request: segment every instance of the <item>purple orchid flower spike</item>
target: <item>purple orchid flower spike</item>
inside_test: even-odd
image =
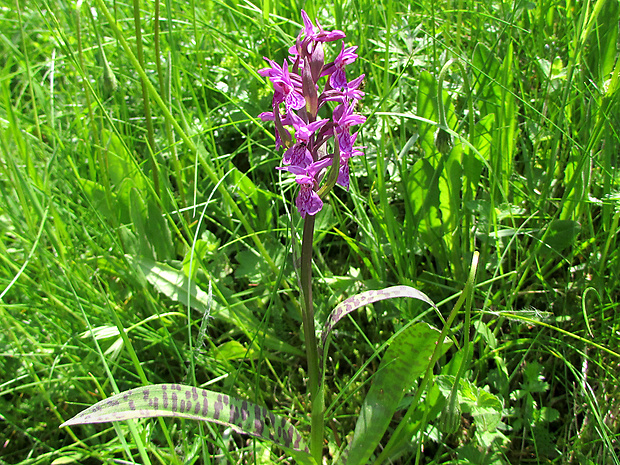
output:
[[[280,168],[293,174],[300,190],[295,202],[299,212],[303,217],[316,215],[323,208],[323,200],[336,183],[348,190],[350,177],[349,158],[363,154],[360,147],[354,146],[358,133],[351,135],[351,127],[365,122],[366,118],[354,113],[355,104],[365,95],[360,89],[364,75],[348,82],[345,68],[357,60],[357,46],[346,47],[343,42],[335,59],[326,66],[324,56],[324,47],[326,43],[344,39],[346,35],[341,31],[326,31],[317,20],[316,27],[303,9],[301,14],[304,25],[293,47],[289,48],[289,57],[281,66],[265,57],[271,67],[262,69],[258,72],[271,81],[274,91],[271,111],[260,114],[262,121],[274,121],[276,128],[276,148],[286,147]],[[332,164],[335,154],[328,155],[331,137],[338,138],[332,143],[340,161],[327,176],[323,170]],[[328,111],[327,101],[338,102],[330,117],[319,117],[319,111]],[[327,78],[320,95],[319,79]],[[286,105],[284,114],[279,113],[282,102]],[[284,127],[292,127],[292,131]]]
[[[317,412],[312,421],[312,455],[316,463],[321,463],[321,455],[324,445],[322,436],[323,426],[321,419],[322,409],[315,409],[314,405],[322,405],[318,351],[316,351],[311,278],[312,272],[312,254],[315,217],[322,209],[324,200],[337,184],[349,190],[350,178],[349,159],[362,154],[361,147],[355,147],[357,133],[351,134],[351,127],[364,123],[367,118],[353,113],[356,103],[364,94],[360,89],[364,75],[348,83],[345,67],[355,62],[358,57],[356,46],[348,47],[343,43],[333,62],[325,64],[326,43],[346,38],[342,31],[326,31],[317,21],[315,27],[306,12],[302,10],[303,27],[293,47],[289,48],[289,56],[282,66],[266,58],[271,67],[260,70],[261,75],[269,78],[273,86],[272,111],[261,114],[263,121],[273,120],[276,127],[276,147],[286,146],[281,166],[276,169],[293,173],[298,189],[295,204],[299,213],[304,220],[301,251],[299,280],[302,291],[303,328],[308,358],[308,381],[312,412]],[[336,101],[336,108],[330,113],[329,101]],[[280,103],[285,103],[284,115],[280,114]],[[320,78],[326,78],[325,83],[319,86]]]

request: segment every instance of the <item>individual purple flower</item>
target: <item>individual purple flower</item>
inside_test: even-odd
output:
[[[361,100],[365,93],[358,89],[363,82],[365,75],[363,74],[355,79],[345,84],[342,89],[343,96],[349,101],[357,101]]]
[[[355,156],[360,156],[364,153],[359,149],[362,147],[355,147],[349,152],[344,151],[340,153],[340,163],[339,172],[337,180],[337,184],[349,191],[350,179],[349,159]]]
[[[300,190],[296,199],[296,204],[298,211],[304,219],[306,214],[315,215],[322,209],[323,203],[316,190],[318,184],[316,177],[322,169],[330,165],[332,160],[328,158],[323,159],[313,163],[305,168],[293,165],[284,167],[278,167],[277,169],[288,171],[296,175],[295,180],[299,186]]]
[[[290,114],[291,123],[295,130],[295,134],[297,142],[301,142],[308,143],[311,136],[315,134],[315,132],[324,126],[329,120],[325,119],[319,120],[311,123],[307,123],[301,118],[294,114]]]
[[[314,82],[318,81],[324,64],[324,60],[323,43],[342,39],[346,37],[345,33],[339,30],[331,31],[325,31],[318,22],[316,28],[304,10],[301,11],[304,27],[300,32],[295,45],[295,51],[291,50],[293,56],[294,68],[305,69],[309,67]]]
[[[362,85],[365,75],[363,74],[357,78],[347,83],[340,89],[335,89],[330,86],[332,85],[326,85],[326,88],[321,95],[319,105],[321,105],[326,101],[333,101],[341,103],[345,103],[354,104],[354,102],[361,100],[365,94],[359,87]]]
[[[338,135],[338,142],[340,151],[345,153],[349,153],[353,151],[353,147],[355,143],[358,133],[352,134],[348,131],[344,131]]]
[[[261,75],[270,79],[273,85],[274,91],[273,103],[274,109],[280,103],[284,102],[288,113],[291,109],[298,110],[305,106],[305,99],[300,89],[301,83],[296,86],[292,81],[288,68],[288,62],[284,60],[284,66],[280,67],[277,63],[267,58],[264,58],[271,64],[271,68],[264,68],[258,71]]]
[[[351,135],[348,130],[338,135],[338,146],[340,153],[340,165],[337,183],[347,190],[349,189],[349,166],[348,162],[351,157],[364,155],[361,149],[366,147],[353,147],[357,138],[358,133]]]
[[[347,82],[346,77],[345,66],[354,63],[359,56],[355,53],[358,47],[354,46],[345,48],[344,42],[343,41],[341,52],[333,62],[326,65],[321,73],[321,76],[331,75],[329,81],[332,88],[339,90],[347,87]]]
[[[306,214],[313,216],[317,214],[323,207],[323,202],[313,188],[314,180],[307,176],[297,176],[296,181],[300,186],[300,190],[296,200],[296,206],[302,218],[305,218]]]
[[[317,42],[329,42],[338,40],[346,37],[345,33],[339,30],[329,31],[324,30],[317,20],[317,28],[316,32],[312,22],[305,11],[302,8],[301,13],[304,24],[303,32],[306,34],[302,43],[306,44],[312,41]]]
[[[354,108],[352,104],[342,103],[335,108],[333,114],[333,120],[336,127],[336,133],[339,134],[348,129],[354,125],[362,124],[367,120],[364,116],[356,114],[353,111]]]

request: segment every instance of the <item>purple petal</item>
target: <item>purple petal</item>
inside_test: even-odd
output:
[[[314,35],[314,27],[312,22],[306,12],[302,9],[301,12],[302,17],[304,24],[304,28],[306,37],[310,37]]]
[[[334,89],[338,89],[347,88],[348,86],[346,79],[346,74],[343,68],[336,67],[333,73],[330,77],[330,84]]]
[[[302,94],[301,94],[295,90],[291,90],[285,97],[285,103],[287,110],[290,109],[299,110],[305,106],[306,102]]]
[[[313,190],[311,186],[302,185],[299,193],[296,199],[296,205],[299,212],[303,219],[307,215],[305,214],[315,215],[322,209],[323,203],[317,193]]]
[[[332,162],[332,157],[326,157],[314,162],[306,168],[307,174],[313,178],[315,178],[318,173],[323,169],[329,166],[331,166]]]
[[[348,157],[341,160],[340,168],[338,178],[336,183],[340,185],[348,191],[349,189],[350,177],[349,172]]]

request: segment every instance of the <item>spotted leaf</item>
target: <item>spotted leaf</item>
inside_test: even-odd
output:
[[[167,416],[206,421],[223,425],[231,428],[238,433],[245,434],[273,442],[296,457],[298,463],[312,464],[308,449],[300,432],[287,420],[258,405],[223,394],[194,387],[177,384],[160,384],[141,387],[129,390],[96,403],[61,425],[67,426],[142,418]]]
[[[329,316],[325,324],[321,339],[322,347],[322,351],[324,351],[328,336],[335,325],[346,315],[366,305],[383,300],[400,297],[407,297],[417,299],[427,303],[433,307],[437,308],[431,299],[419,290],[408,286],[395,286],[379,290],[374,290],[366,291],[351,297],[345,300],[335,307]]]

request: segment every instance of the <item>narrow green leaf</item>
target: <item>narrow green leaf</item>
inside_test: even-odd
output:
[[[353,439],[344,455],[349,455],[346,459],[346,465],[366,464],[386,431],[393,416],[406,391],[410,389],[416,378],[422,375],[426,370],[440,334],[438,330],[425,323],[418,323],[409,327],[398,335],[388,348],[384,356],[368,393],[364,401],[357,423]]]
[[[82,424],[87,424],[143,418],[162,417],[175,417],[212,422],[229,427],[238,433],[245,434],[273,442],[288,452],[292,453],[299,463],[312,464],[308,448],[301,434],[288,420],[271,412],[265,408],[244,400],[233,398],[227,395],[194,387],[177,384],[159,384],[132,389],[98,402],[62,424],[61,427]]]

